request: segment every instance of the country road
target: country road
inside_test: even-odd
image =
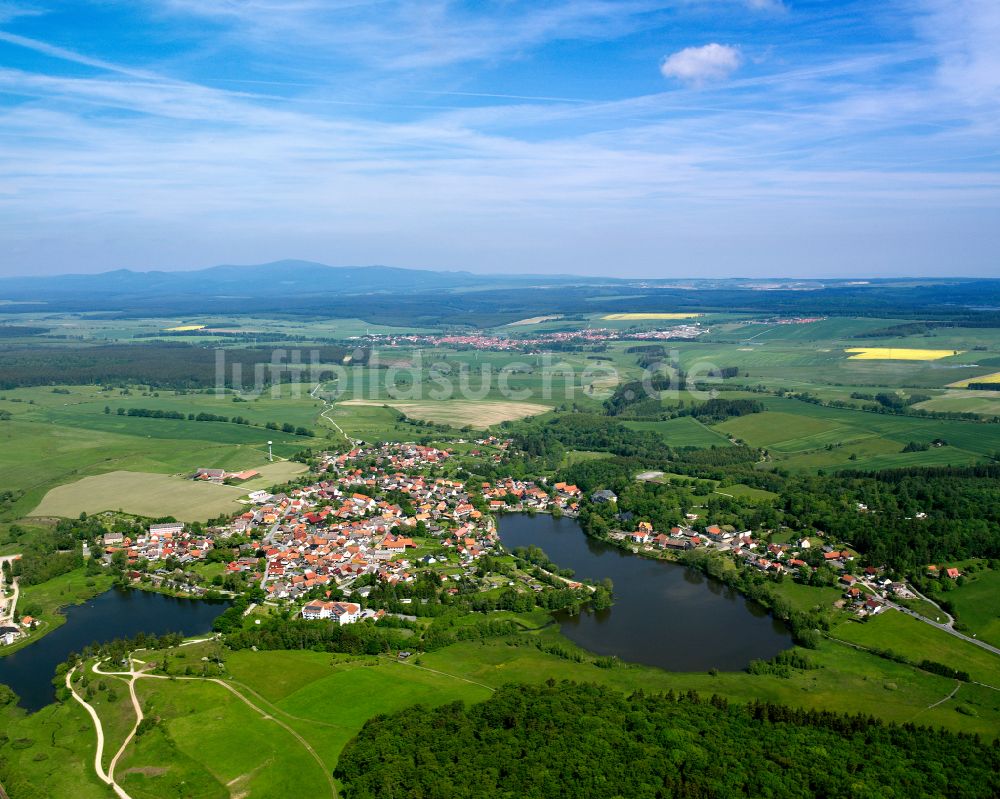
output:
[[[310,397],[317,399],[324,403],[325,409],[320,413],[320,417],[327,421],[344,437],[347,442],[353,446],[362,443],[360,440],[355,440],[348,436],[342,428],[328,415],[334,408],[334,404],[321,396],[317,396],[317,393],[323,384],[320,382],[314,387],[310,393]]]
[[[113,789],[120,799],[133,799],[108,773],[103,770],[102,760],[105,740],[102,722],[96,711],[83,697],[78,694],[72,684],[72,676],[78,667],[74,667],[66,673],[66,686],[75,700],[85,708],[90,715],[95,725],[97,741],[94,764],[95,771],[98,778]]]

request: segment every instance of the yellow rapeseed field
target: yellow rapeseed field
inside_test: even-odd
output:
[[[628,321],[651,320],[675,320],[693,318],[703,316],[701,313],[616,313],[603,316],[604,320]]]
[[[1000,383],[1000,372],[993,372],[995,373],[968,378],[950,384],[946,387],[955,388],[967,388],[970,383]]]
[[[205,325],[182,325],[165,329],[165,332],[183,332],[200,330],[205,328]]]
[[[913,349],[876,347],[845,348],[846,353],[851,353],[850,360],[895,360],[930,361],[961,354],[965,350]]]

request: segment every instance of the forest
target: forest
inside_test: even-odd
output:
[[[0,350],[0,390],[42,385],[145,384],[157,388],[167,388],[179,390],[215,387],[217,378],[217,353],[215,348],[198,346],[177,342],[153,343],[74,347],[17,347]],[[254,387],[255,367],[270,364],[274,350],[270,347],[225,349],[226,385],[232,385],[234,367],[240,371],[244,387]],[[308,349],[316,350],[322,363],[339,363],[354,348],[323,346]],[[265,369],[264,375],[269,384],[274,381],[271,372]],[[291,372],[287,364],[281,368],[287,376]],[[354,362],[363,362],[364,357],[359,355]]]
[[[342,752],[335,775],[344,782],[346,799],[385,797],[435,799],[586,797],[784,797],[855,799],[894,797],[992,797],[1000,794],[1000,748],[983,744],[978,737],[907,725],[886,724],[873,717],[785,707],[755,700],[746,706],[731,704],[717,695],[705,700],[695,692],[625,695],[599,686],[550,680],[545,686],[503,686],[488,701],[470,706],[454,703],[435,708],[420,707],[372,718]]]

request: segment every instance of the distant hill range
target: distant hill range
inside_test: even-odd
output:
[[[54,298],[70,297],[82,293],[138,298],[188,295],[238,297],[258,297],[275,292],[292,292],[298,294],[360,294],[450,290],[509,285],[541,285],[619,282],[610,280],[597,280],[565,275],[539,277],[531,275],[485,275],[462,271],[437,271],[376,265],[335,267],[303,260],[284,260],[258,265],[221,265],[193,271],[135,271],[124,269],[94,274],[71,274],[39,277],[23,276],[0,279],[0,299],[49,302]]]
[[[194,271],[133,271],[123,269],[101,273],[0,278],[0,311],[101,313],[117,316],[147,317],[201,314],[270,314],[321,317],[358,317],[376,323],[421,326],[490,326],[540,314],[591,315],[596,312],[690,311],[825,315],[871,315],[907,318],[963,320],[967,324],[994,325],[1000,318],[1000,280],[957,278],[886,279],[859,280],[650,278],[638,279],[565,275],[479,274],[466,271],[439,271],[380,266],[331,266],[302,260],[286,260],[257,265],[222,265]],[[663,271],[676,271],[666,264]]]

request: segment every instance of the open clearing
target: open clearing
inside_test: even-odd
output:
[[[524,326],[539,324],[544,322],[557,320],[562,318],[563,314],[556,314],[552,315],[545,315],[532,317],[516,321],[508,324],[507,327]]]
[[[850,360],[897,360],[920,361],[931,361],[962,354],[964,350],[909,349],[904,348],[866,347],[845,348],[845,352],[850,353]]]
[[[75,482],[50,489],[31,516],[77,517],[82,511],[93,514],[108,510],[121,510],[125,512],[155,518],[170,515],[182,521],[203,520],[235,511],[241,507],[237,500],[248,492],[246,488],[195,482],[175,475],[121,471],[114,471],[102,475],[86,477]]]
[[[693,318],[704,316],[700,313],[681,312],[677,313],[618,313],[608,314],[602,317],[602,319],[612,321],[632,321],[655,320],[675,320]]]
[[[414,419],[418,419],[460,427],[467,425],[482,429],[504,421],[520,419],[548,412],[552,408],[537,403],[506,401],[476,401],[454,400],[430,401],[399,401],[379,402],[356,399],[338,403],[345,406],[360,406],[387,405]]]
[[[988,374],[964,379],[948,384],[948,388],[967,388],[970,383],[1000,383],[1000,372],[995,372]]]

